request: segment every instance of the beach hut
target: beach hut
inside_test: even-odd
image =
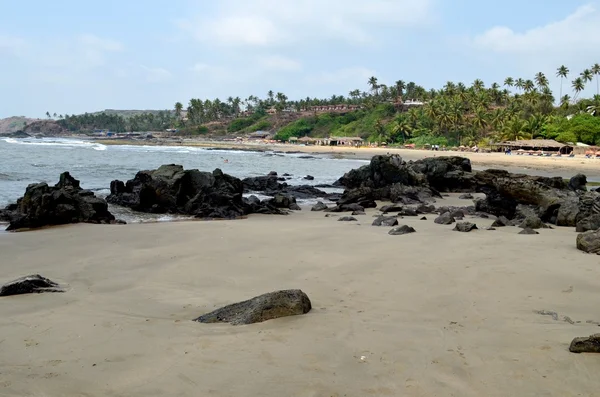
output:
[[[573,150],[572,146],[561,143],[554,140],[544,139],[531,139],[533,140],[528,140],[506,141],[498,143],[492,143],[491,146],[498,147],[498,150],[505,149],[522,149],[532,154],[536,151],[552,152],[565,154],[569,153]]]

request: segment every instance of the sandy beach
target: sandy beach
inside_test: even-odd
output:
[[[572,158],[566,157],[546,157],[498,153],[483,153],[448,151],[437,151],[399,148],[345,147],[341,146],[335,147],[310,145],[306,146],[289,144],[268,144],[256,142],[209,141],[190,139],[179,141],[170,140],[148,141],[119,139],[121,140],[97,140],[97,142],[110,145],[120,144],[151,145],[186,146],[239,150],[280,151],[286,153],[301,153],[325,155],[329,155],[340,158],[351,158],[369,160],[375,155],[388,153],[401,155],[405,160],[419,160],[427,157],[442,156],[462,156],[470,159],[476,169],[497,168],[509,169],[513,172],[523,172],[527,170],[538,170],[560,176],[569,177],[581,171],[592,179],[600,181],[600,159],[588,158],[580,155]]]
[[[599,356],[568,353],[568,345],[573,338],[599,332],[600,314],[597,309],[597,292],[600,287],[598,257],[577,252],[573,228],[540,229],[540,235],[519,235],[516,227],[458,233],[448,227],[410,217],[399,220],[418,231],[406,236],[388,236],[389,227],[370,227],[375,209],[349,223],[306,210],[287,216],[255,216],[236,221],[154,223],[117,226],[80,224],[23,233],[0,234],[2,282],[35,272],[68,286],[67,293],[17,296],[0,299],[0,395],[5,396],[527,396],[598,396]],[[218,307],[267,292],[300,287],[312,300],[313,310],[308,315],[284,318],[246,326],[200,324],[189,320]],[[558,312],[558,320],[535,313],[538,309]],[[436,205],[466,204],[454,196]],[[490,220],[475,218],[480,229],[489,226]]]

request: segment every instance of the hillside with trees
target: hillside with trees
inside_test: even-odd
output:
[[[373,142],[452,145],[474,145],[485,146],[492,142],[508,140],[544,138],[567,142],[600,143],[600,65],[596,64],[576,74],[562,65],[549,77],[540,71],[530,78],[508,77],[502,82],[488,85],[478,78],[469,84],[449,81],[440,89],[427,89],[413,82],[398,81],[390,85],[383,84],[375,77],[369,78],[367,91],[356,89],[345,95],[334,95],[329,98],[309,98],[290,100],[284,93],[269,91],[263,99],[253,95],[245,99],[234,97],[215,100],[191,98],[186,107],[178,101],[172,110],[158,111],[110,111],[80,115],[54,115],[62,126],[72,132],[88,132],[100,129],[122,132],[162,131],[175,128],[180,135],[216,137],[238,136],[258,131],[270,131],[276,139],[285,140],[294,137],[359,136]],[[586,86],[595,83],[596,94],[591,98],[580,98]],[[549,78],[560,79],[560,90],[557,97],[549,86]]]

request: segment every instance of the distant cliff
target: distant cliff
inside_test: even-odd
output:
[[[10,118],[0,119],[0,135],[13,133],[17,131],[21,130],[29,123],[33,122],[35,120],[30,118],[22,117],[8,117]]]
[[[62,135],[70,132],[54,120],[38,120],[30,123],[20,130],[27,135],[36,135],[51,136]]]

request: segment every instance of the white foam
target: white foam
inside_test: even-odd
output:
[[[98,143],[87,141],[74,139],[60,138],[43,138],[39,139],[33,138],[25,138],[21,139],[9,138],[4,138],[3,141],[10,144],[28,145],[37,146],[52,146],[70,149],[78,147],[81,148],[87,148],[100,151],[103,151],[107,149],[105,145]]]

